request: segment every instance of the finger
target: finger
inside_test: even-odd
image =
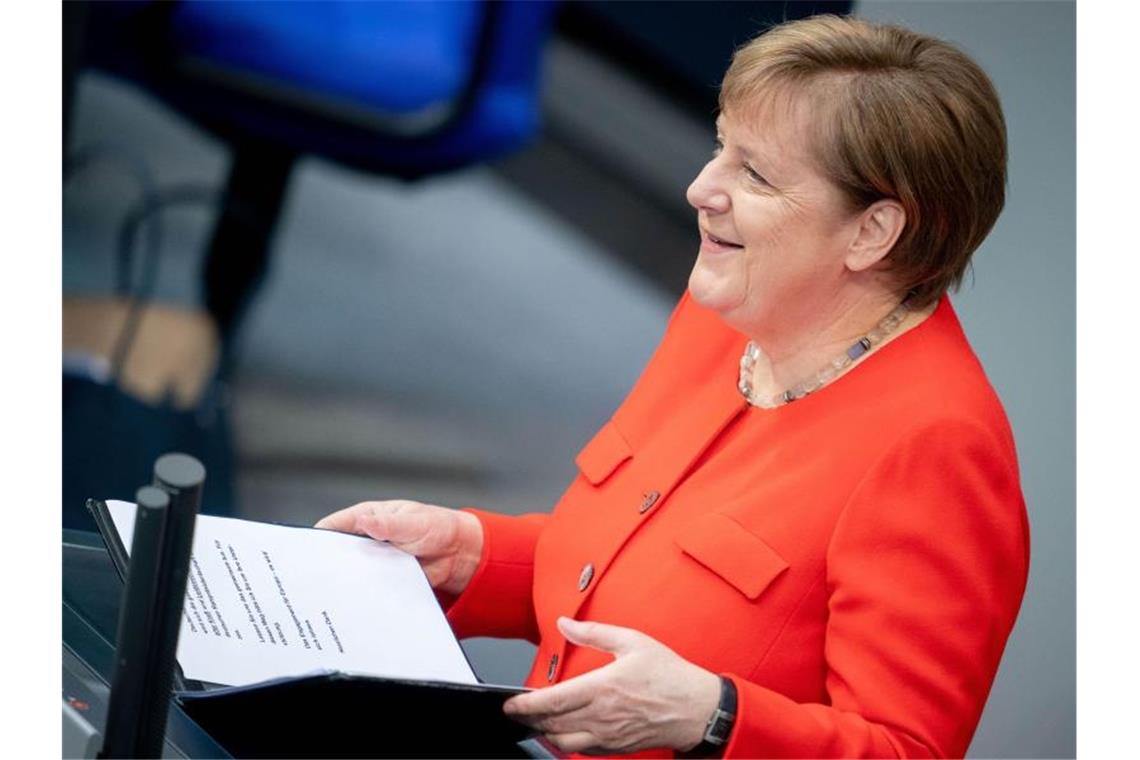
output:
[[[433,521],[438,522],[438,516],[416,509],[414,503],[390,501],[375,503],[372,509],[358,513],[356,525],[357,531],[381,541],[387,541],[414,554],[420,546],[432,533]]]
[[[563,752],[576,753],[581,753],[592,748],[600,747],[600,741],[591,732],[581,731],[572,733],[558,734],[547,734],[545,738]]]
[[[323,517],[315,524],[316,528],[352,533],[356,532],[356,522],[359,514],[370,507],[373,502],[363,502],[337,511]]]
[[[565,617],[560,617],[557,621],[558,628],[568,640],[575,644],[619,655],[626,654],[652,640],[647,636],[633,629],[590,621],[578,621]]]
[[[561,714],[537,717],[523,716],[522,722],[534,729],[546,734],[567,734],[582,731],[589,731],[591,726],[595,725],[597,721],[596,710],[592,703],[581,708]]]
[[[604,677],[607,666],[553,686],[535,690],[511,698],[504,703],[504,712],[512,716],[541,718],[570,712],[581,708],[589,704],[597,693],[599,677]]]

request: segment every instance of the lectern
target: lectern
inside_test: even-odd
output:
[[[195,525],[206,471],[199,461],[185,454],[173,453],[161,456],[155,463],[153,485],[141,487],[136,494],[137,509],[127,575],[119,613],[110,696],[107,700],[102,744],[96,756],[102,758],[161,758],[172,689],[175,682],[175,658]],[[78,749],[83,757],[98,740],[89,720],[86,727],[74,701],[63,701],[65,754]]]

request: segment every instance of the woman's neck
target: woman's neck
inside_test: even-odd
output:
[[[760,350],[753,368],[752,385],[754,394],[761,397],[773,396],[812,378],[833,360],[844,355],[851,346],[873,329],[899,305],[898,295],[884,293],[880,296],[839,304],[811,323],[801,324],[797,330],[781,329],[778,334],[756,333],[749,335]],[[934,311],[935,303],[921,309],[907,311],[901,323],[877,346],[843,369],[836,377],[843,375],[867,356],[925,320]]]

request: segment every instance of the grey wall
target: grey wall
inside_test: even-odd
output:
[[[870,20],[895,22],[958,44],[987,70],[1001,95],[1008,125],[1010,165],[1007,205],[997,226],[975,257],[975,274],[955,300],[966,330],[1006,408],[1015,434],[1032,533],[1032,568],[1023,607],[970,753],[974,757],[1075,757],[1075,5],[1070,2],[858,2],[855,13]]]

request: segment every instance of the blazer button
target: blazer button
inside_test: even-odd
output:
[[[587,563],[582,570],[578,582],[578,590],[581,592],[586,590],[590,584],[594,575],[594,567],[591,563]]]
[[[553,681],[555,676],[558,660],[558,654],[552,654],[549,660],[548,671],[547,675],[548,681]]]
[[[642,501],[639,507],[639,513],[644,513],[654,506],[660,497],[660,493],[655,490],[645,493]]]

